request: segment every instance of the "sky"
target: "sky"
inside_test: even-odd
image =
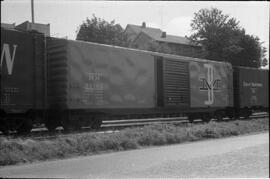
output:
[[[76,39],[76,31],[80,25],[85,21],[87,17],[91,18],[93,14],[108,21],[114,20],[124,28],[129,24],[141,25],[143,21],[146,22],[146,26],[160,28],[168,34],[181,36],[190,35],[192,32],[190,26],[191,19],[194,17],[194,13],[203,8],[208,8],[215,7],[223,11],[223,13],[235,18],[240,22],[240,26],[246,29],[247,34],[258,36],[263,44],[268,49],[267,53],[269,57],[269,11],[270,3],[263,1],[223,1],[219,2],[215,1],[134,1],[90,1],[68,0],[34,0],[34,15],[36,23],[50,24],[50,28],[51,36],[60,37],[68,37],[68,39]],[[1,2],[1,22],[8,23],[15,23],[17,25],[25,21],[31,21],[31,0],[5,0]]]

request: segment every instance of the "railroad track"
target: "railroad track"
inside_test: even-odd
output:
[[[129,127],[136,127],[153,124],[171,123],[179,125],[185,125],[189,123],[189,121],[187,117],[171,117],[169,118],[157,118],[137,119],[133,119],[113,120],[103,121],[103,122],[100,129],[98,130],[93,130],[88,127],[83,127],[82,130],[73,132],[65,133],[62,127],[58,127],[54,133],[49,133],[47,129],[44,127],[38,128],[34,128],[31,132],[31,134],[20,136],[16,135],[16,133],[14,133],[6,137],[15,138],[19,137],[22,138],[27,138],[39,140],[46,139],[51,139],[59,137],[63,137],[71,135],[79,135],[86,132],[88,133],[105,134],[103,133],[111,134],[109,133],[119,132],[121,129]],[[255,113],[251,115],[249,119],[268,117],[269,117],[269,113]],[[203,123],[202,119],[198,119],[193,121],[193,123]],[[231,119],[227,118],[222,118],[224,119],[220,121],[228,121]],[[216,121],[216,118],[211,120]],[[4,136],[1,133],[0,136]],[[242,117],[239,119],[243,119]]]
[[[136,126],[152,124],[165,123],[187,123],[189,122],[187,117],[171,117],[169,118],[160,118],[142,119],[133,119],[121,120],[107,121],[103,121],[102,126],[100,126],[104,128],[108,127],[111,127],[116,126],[114,127],[123,126]],[[250,116],[249,119],[257,118],[268,117],[269,115],[270,114],[263,112],[265,113],[255,113]],[[198,123],[199,122],[204,122],[200,119],[197,119],[192,122]],[[223,118],[222,122],[223,121],[227,121],[230,119],[228,118]],[[216,121],[216,119],[211,119],[214,121]],[[240,117],[240,119],[243,119],[243,117]]]

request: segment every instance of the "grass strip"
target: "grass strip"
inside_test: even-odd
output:
[[[11,139],[4,137],[0,137],[0,166],[11,165],[21,163],[26,163],[38,161],[42,161],[52,159],[60,159],[78,156],[96,154],[101,152],[118,151],[141,148],[148,146],[155,146],[181,143],[189,141],[195,141],[213,138],[217,138],[240,135],[254,132],[267,131],[269,130],[269,118],[261,118],[263,119],[239,120],[227,122],[212,122],[205,124],[187,124],[186,126],[182,126],[171,124],[157,124],[141,127],[127,128],[115,133],[107,134],[85,133],[73,135],[66,137],[61,137],[49,140],[48,139],[40,140],[25,139],[21,138]]]

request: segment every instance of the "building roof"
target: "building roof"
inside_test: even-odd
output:
[[[149,33],[151,34],[146,34],[148,35],[154,39],[154,40],[162,42],[172,43],[181,44],[190,45],[189,41],[190,42],[187,38],[180,36],[168,35],[167,33],[165,37],[161,37],[162,33],[158,34],[153,34]]]
[[[185,37],[181,36],[170,35],[166,34],[166,37],[161,37],[163,32],[162,31],[161,29],[149,27],[145,27],[137,25],[128,24],[126,28],[130,28],[138,35],[140,33],[144,33],[153,39],[153,40],[161,42],[173,43],[178,44],[191,45],[189,40]]]
[[[128,24],[126,28],[126,29],[129,28],[130,28],[137,34],[141,33],[139,32],[144,32],[148,34],[161,34],[162,32],[161,30],[157,28],[147,27],[143,27],[138,25]]]

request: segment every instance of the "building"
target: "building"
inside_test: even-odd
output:
[[[21,31],[33,31],[33,30],[38,32],[41,33],[45,34],[45,36],[50,36],[50,24],[30,23],[32,22],[26,21],[16,26],[15,23],[11,24],[5,23],[1,23],[1,27],[4,28],[9,29],[13,29]]]
[[[3,28],[10,29],[15,29],[15,23],[11,24],[5,23],[1,23],[1,27]]]
[[[30,31],[34,30],[41,33],[45,34],[45,36],[50,36],[50,24],[44,24],[36,23],[32,23],[28,21],[27,21],[23,22],[23,23],[16,26],[15,29],[25,31]]]
[[[150,33],[153,34],[160,34],[163,32],[159,29],[150,27],[146,27],[146,23],[144,22],[143,21],[142,26],[135,25],[129,24],[127,25],[125,30],[125,34],[127,34],[129,40],[132,41],[135,39],[140,32],[144,32],[148,34]]]
[[[191,44],[191,43],[187,38],[179,36],[169,35],[164,32],[160,29],[155,28],[147,27],[145,22],[143,22],[141,26],[128,24],[125,30],[125,32],[127,35],[129,40],[131,41],[130,46],[131,47],[140,49],[151,50],[152,46],[157,46],[169,48],[170,53],[186,56],[195,57],[202,57],[203,55],[203,51],[202,47],[197,45]]]

